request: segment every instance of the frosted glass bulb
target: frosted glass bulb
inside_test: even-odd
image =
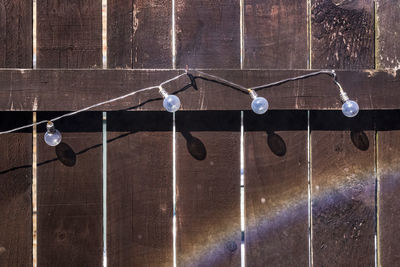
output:
[[[174,112],[178,110],[179,110],[180,106],[180,101],[178,97],[174,95],[169,95],[164,98],[163,105],[166,110],[170,112]]]
[[[258,114],[263,114],[268,110],[268,106],[269,106],[268,102],[265,98],[261,97],[257,97],[254,99],[253,100],[251,104],[251,107],[254,112]]]
[[[359,110],[359,106],[358,106],[357,102],[351,100],[346,100],[342,106],[342,110],[343,114],[347,117],[354,117],[358,114]]]
[[[46,128],[47,126],[47,131],[44,136],[44,139],[46,143],[50,146],[56,146],[61,142],[62,138],[61,133],[56,129],[55,128],[53,123],[52,122],[48,122]]]

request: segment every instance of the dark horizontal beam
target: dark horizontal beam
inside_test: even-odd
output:
[[[182,70],[89,70],[75,69],[64,70],[60,69],[54,70],[41,69],[37,70],[0,69],[0,111],[72,111],[125,94],[146,87],[156,85],[183,72]],[[271,110],[333,110],[340,109],[341,104],[337,88],[328,75],[321,75],[258,91],[259,95],[268,98]],[[380,71],[370,70],[337,71],[338,80],[347,92],[350,98],[357,100],[361,109],[400,109],[400,72],[393,70],[384,70]],[[197,79],[198,91],[190,87],[177,93],[181,100],[183,110],[250,110],[251,99],[247,94],[231,88]],[[307,70],[203,70],[203,71],[249,87],[267,83],[312,72]],[[93,109],[106,111],[127,109],[142,110],[162,110],[161,98],[156,90],[139,93],[128,98]],[[191,82],[186,75],[164,87],[169,93],[179,91]]]

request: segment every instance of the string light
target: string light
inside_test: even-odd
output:
[[[55,127],[53,122],[52,121],[48,121],[46,126],[47,130],[47,131],[44,136],[44,139],[46,143],[50,146],[56,146],[60,143],[62,139],[62,135],[61,134]]]
[[[179,111],[180,105],[181,105],[180,100],[177,96],[173,95],[169,95],[162,87],[160,84],[159,88],[159,92],[163,97],[164,98],[163,103],[163,107],[169,112],[176,112],[178,109]]]
[[[359,107],[356,101],[350,100],[347,94],[342,87],[337,81],[336,78],[336,74],[334,70],[332,70],[333,75],[335,84],[338,86],[340,93],[340,97],[342,101],[342,113],[347,117],[354,117],[358,114],[359,110]]]
[[[170,112],[175,112],[179,110],[181,103],[179,98],[175,95],[169,95],[163,88],[164,85],[179,78],[184,75],[187,75],[190,79],[191,83],[190,85],[197,89],[195,82],[196,79],[200,79],[221,84],[244,92],[249,94],[252,99],[251,107],[254,112],[258,114],[263,114],[268,110],[269,104],[267,100],[263,97],[259,97],[256,92],[258,90],[280,85],[290,81],[294,81],[322,74],[327,74],[333,77],[333,81],[339,89],[341,101],[343,102],[342,109],[343,114],[348,117],[353,117],[357,115],[359,111],[359,107],[357,103],[349,98],[338,81],[334,70],[323,70],[298,76],[254,87],[248,88],[217,76],[205,73],[197,70],[192,70],[203,76],[194,76],[186,69],[185,73],[183,73],[163,82],[157,86],[152,86],[140,89],[136,91],[102,102],[89,106],[73,112],[67,113],[58,117],[54,118],[49,121],[45,120],[31,124],[26,125],[6,131],[0,132],[0,135],[17,131],[37,125],[47,123],[47,131],[45,134],[45,140],[48,145],[55,146],[59,144],[62,138],[61,134],[54,126],[54,121],[67,117],[110,103],[129,97],[141,92],[155,89],[159,89],[159,93],[164,97],[163,105],[166,110]]]
[[[265,114],[268,109],[269,105],[267,100],[263,97],[258,97],[258,96],[255,91],[250,89],[249,92],[250,95],[253,100],[252,99],[251,107],[253,111],[257,114]]]

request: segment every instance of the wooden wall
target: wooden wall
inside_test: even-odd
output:
[[[0,136],[0,241],[0,266],[32,266],[32,194],[37,194],[37,266],[101,266],[105,258],[109,266],[211,266],[283,266],[400,266],[399,226],[400,213],[397,192],[400,187],[400,112],[399,80],[400,48],[398,44],[400,4],[393,0],[362,0],[346,1],[326,0],[272,1],[250,0],[107,0],[107,25],[102,24],[102,4],[100,0],[52,1],[37,0],[37,70],[33,70],[33,4],[27,0],[0,0],[0,129],[7,130],[32,121],[32,111],[39,111],[36,119],[41,120],[141,88],[156,84],[181,72],[184,67],[208,69],[213,73],[249,86],[294,76],[315,69],[339,69],[338,76],[351,97],[359,102],[362,110],[357,118],[347,119],[340,113],[340,100],[328,77],[317,77],[258,92],[269,99],[272,110],[260,116],[249,111],[250,98],[233,90],[198,80],[199,91],[189,88],[178,93],[182,101],[182,110],[173,115],[162,111],[160,95],[153,92],[56,122],[56,127],[63,133],[63,142],[54,149],[43,142],[44,125],[38,127],[37,147],[33,147],[33,133],[30,129]],[[102,70],[102,27],[107,28],[107,67],[113,70]],[[35,154],[37,161],[37,192],[32,192],[32,163]],[[165,89],[175,92],[189,81],[183,78]]]

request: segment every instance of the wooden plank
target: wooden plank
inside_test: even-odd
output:
[[[244,68],[251,68],[282,69],[288,68],[290,69],[297,68],[307,68],[308,53],[307,44],[307,0],[295,1],[286,0],[282,1],[275,0],[271,1],[253,0],[244,0]]]
[[[246,265],[251,266],[308,266],[309,257],[308,252],[308,197],[307,128],[307,111],[270,111],[261,116],[248,111],[244,114],[245,146],[245,186],[246,228],[245,232],[246,250]]]
[[[55,122],[55,126],[63,135],[62,143],[55,147],[48,146],[43,139],[44,126],[39,127],[37,155],[38,161],[37,174],[38,228],[38,245],[37,254],[38,266],[102,266],[103,251],[102,228],[102,122],[101,112],[89,112]],[[55,115],[54,113],[48,114],[38,113],[38,120],[48,119]]]
[[[377,138],[377,162],[378,184],[378,205],[377,209],[378,213],[378,254],[379,266],[398,266],[400,263],[399,251],[400,247],[398,243],[399,237],[399,232],[400,228],[398,222],[400,218],[399,208],[400,204],[398,194],[400,186],[399,179],[399,166],[400,145],[399,141],[400,133],[400,111],[392,111],[380,112],[377,118],[378,127]]]
[[[32,181],[32,128],[25,131],[2,135],[0,139],[0,147],[2,152],[0,159],[0,221],[0,266],[32,266],[32,191],[31,187]],[[17,123],[31,123],[32,119],[32,113],[28,112],[24,113],[16,113],[0,112],[1,122],[1,130],[17,127]]]
[[[375,182],[376,178],[375,169],[375,147],[372,117],[370,113],[362,113],[356,118],[350,119],[346,118],[339,112],[319,112],[311,112],[311,161],[312,167],[311,171],[312,179],[312,225],[313,265],[318,266],[375,266],[375,246],[374,242],[375,228]]]
[[[30,111],[35,110],[43,111],[58,110],[76,110],[103,101],[149,86],[157,85],[161,82],[173,77],[182,71],[167,70],[163,71],[151,70],[4,70],[0,71],[0,110]],[[400,90],[398,90],[400,82],[400,71],[388,70],[381,71],[367,70],[337,71],[338,78],[350,97],[358,102],[361,109],[400,109]],[[270,110],[311,109],[320,109],[337,110],[341,109],[341,103],[337,89],[329,76],[323,75],[259,91],[258,94],[265,97],[270,101]],[[227,87],[197,79],[198,91],[191,88],[183,88],[189,84],[189,79],[184,76],[177,81],[165,86],[168,92],[177,92],[182,102],[182,110],[249,110],[251,101],[248,95]],[[206,70],[206,72],[220,76],[246,86],[258,85],[311,72],[300,70]],[[133,109],[138,110],[163,110],[161,98],[156,90],[146,92],[97,108],[99,110]]]
[[[109,112],[107,120],[108,135],[107,176],[108,183],[107,204],[107,230],[108,236],[107,257],[109,266],[173,266],[172,237],[172,137],[172,115],[165,112],[150,112],[142,113],[120,112]]]
[[[114,68],[118,67],[122,68],[132,68],[132,47],[133,15],[133,0],[108,0],[107,3],[107,68]]]
[[[32,68],[32,1],[28,0],[15,0],[11,1],[5,0],[1,0],[0,3],[0,67],[13,68]]]
[[[374,22],[374,0],[368,0],[345,1],[319,0],[312,0],[312,23],[311,27],[312,39],[312,68],[319,68],[357,69],[364,68],[374,68],[374,45],[375,41]]]
[[[377,27],[377,54],[376,63],[377,67],[382,68],[400,68],[400,47],[397,40],[400,33],[400,26],[398,22],[400,18],[400,6],[398,1],[392,0],[376,0],[377,7],[376,11]]]
[[[56,0],[52,1],[41,0],[37,0],[37,68],[98,68],[102,66],[102,10],[101,1],[93,0],[71,1]]]
[[[199,0],[190,2],[183,0],[176,0],[176,65],[183,68],[187,65],[198,68],[240,68],[240,5],[239,1],[223,0]]]
[[[239,111],[223,112],[210,112],[201,113],[191,112],[181,112],[176,114],[177,137],[176,135],[177,148],[176,152],[177,158],[176,164],[177,202],[176,206],[177,226],[177,266],[240,266],[241,244],[240,215],[240,115]]]
[[[167,0],[139,0],[135,1],[127,0],[112,0],[108,2],[108,66],[113,68],[117,67],[128,68],[172,68],[172,39],[171,35],[172,23],[172,10],[171,1]]]

